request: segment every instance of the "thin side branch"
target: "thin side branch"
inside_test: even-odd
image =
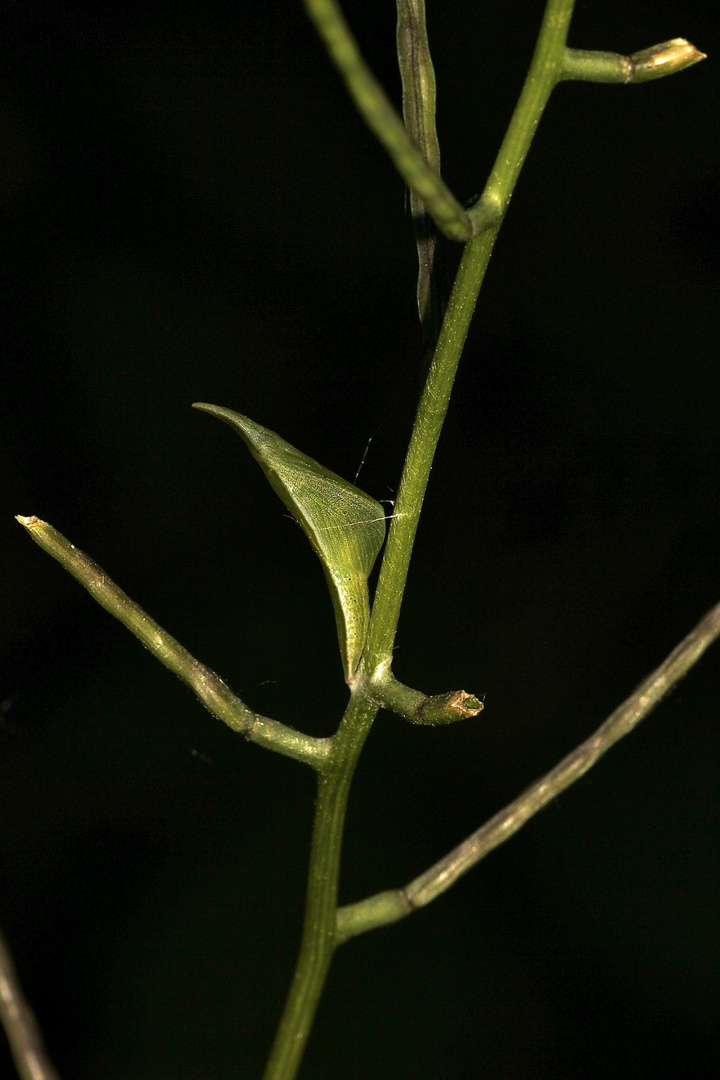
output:
[[[444,892],[495,848],[510,838],[533,816],[583,775],[620,739],[626,735],[651,712],[687,673],[720,634],[720,604],[717,604],[666,659],[610,716],[597,731],[562,760],[559,764],[424,873],[403,888],[381,893],[338,910],[338,933],[341,940],[400,918],[429,903]]]
[[[403,684],[397,680],[387,666],[383,664],[374,679],[366,688],[369,695],[375,704],[388,710],[415,724],[430,726],[444,725],[477,716],[484,709],[484,696],[478,697],[461,690],[428,696]]]
[[[23,994],[10,952],[4,937],[0,933],[0,1018],[5,1029],[18,1073],[23,1080],[59,1080],[59,1076],[49,1059],[37,1021]]]
[[[330,740],[305,735],[288,726],[255,713],[237,697],[217,674],[194,658],[186,649],[122,591],[92,559],[77,548],[49,524],[34,516],[26,517],[18,516],[17,520],[23,525],[37,544],[61,563],[88,591],[95,600],[122,623],[168,668],[192,689],[199,701],[214,715],[250,741],[309,764],[321,771],[328,759]]]
[[[408,134],[403,122],[362,57],[357,44],[335,0],[303,0],[306,10],[336,67],[344,80],[353,101],[364,120],[383,146],[408,187],[419,197],[442,233],[453,240],[466,241],[473,235],[472,224],[467,214],[441,178],[426,162],[421,151]]]
[[[685,39],[676,38],[626,56],[610,52],[565,49],[562,79],[609,83],[638,84],[676,73],[705,59],[706,55]]]

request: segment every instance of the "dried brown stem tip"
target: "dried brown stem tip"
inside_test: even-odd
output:
[[[706,55],[685,39],[676,38],[635,53],[629,57],[633,72],[632,81],[647,81],[675,73],[706,59]]]
[[[417,723],[425,725],[434,725],[452,723],[478,714],[484,707],[484,701],[461,690],[425,698],[416,709]]]

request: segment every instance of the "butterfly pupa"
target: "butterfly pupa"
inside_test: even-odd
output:
[[[193,407],[218,417],[233,427],[243,439],[281,500],[299,523],[321,561],[331,595],[345,677],[349,680],[357,667],[365,642],[370,616],[368,578],[385,537],[385,514],[382,505],[359,489],[296,449],[275,433],[230,409],[197,402]]]

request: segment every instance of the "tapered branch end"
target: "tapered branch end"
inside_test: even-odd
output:
[[[423,725],[436,725],[452,723],[467,718],[475,716],[484,709],[484,701],[480,698],[462,691],[453,691],[449,693],[425,698],[418,706],[416,710],[416,722]]]
[[[457,702],[457,707],[461,709],[464,716],[471,717],[476,715],[484,709],[484,695],[482,699],[475,696],[467,694],[461,690],[460,695],[461,700]]]
[[[31,530],[45,524],[37,516],[26,516],[16,515],[16,520],[27,529]]]
[[[643,82],[677,73],[705,59],[706,55],[698,50],[693,44],[682,38],[676,38],[640,51],[629,57],[632,68],[631,82]]]

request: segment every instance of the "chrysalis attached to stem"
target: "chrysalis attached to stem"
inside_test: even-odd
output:
[[[365,643],[370,613],[367,580],[385,538],[385,515],[382,505],[359,489],[293,447],[273,432],[229,409],[197,402],[194,407],[215,415],[226,422],[240,434],[281,500],[297,520],[320,558],[331,593],[345,677],[349,681],[357,666]]]

